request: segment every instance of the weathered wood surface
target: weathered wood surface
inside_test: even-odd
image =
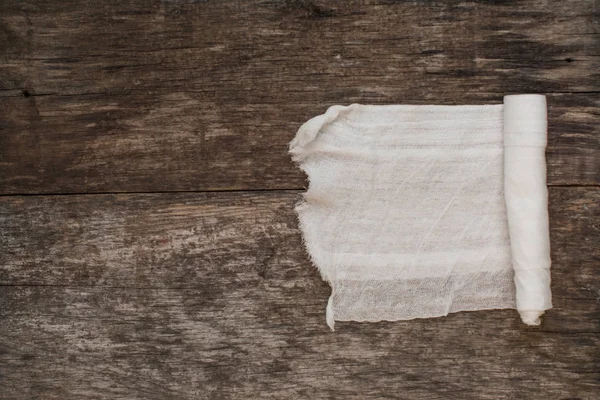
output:
[[[600,26],[597,0],[549,1],[310,1],[304,0],[258,1],[136,0],[132,1],[6,0],[0,2],[0,399],[88,399],[97,398],[160,399],[235,398],[462,399],[597,399],[600,391]],[[338,331],[330,333],[323,318],[329,289],[307,259],[292,209],[305,183],[304,175],[290,163],[286,146],[301,123],[332,105],[354,103],[481,104],[501,102],[504,93],[545,93],[549,103],[548,177],[550,190],[554,309],[548,312],[540,328],[524,327],[513,310],[460,313],[443,318],[379,324],[337,323]],[[132,194],[138,192],[219,191],[258,190],[253,192]],[[45,193],[124,193],[40,196]]]
[[[600,185],[600,119],[598,115],[600,83],[600,29],[597,0],[503,2],[475,1],[424,2],[356,1],[127,1],[4,1],[0,7],[0,193],[66,193],[273,189],[302,188],[305,177],[290,163],[285,149],[300,124],[333,104],[366,103],[433,103],[452,104],[501,102],[503,94],[535,92],[548,94],[550,107],[549,178],[550,185]]]
[[[600,258],[600,190],[596,188],[554,188],[550,189],[554,308],[547,313],[540,328],[524,327],[514,310],[461,313],[442,318],[378,324],[340,323],[333,334],[324,322],[324,308],[330,291],[304,253],[293,207],[300,197],[298,192],[223,193],[0,197],[1,248],[0,261],[0,373],[3,398],[141,398],[174,399],[190,398],[511,399],[597,399],[600,363],[600,283],[597,269]]]
[[[248,283],[274,274],[291,285],[317,274],[308,265],[297,227],[294,205],[302,196],[296,192],[267,191],[248,193],[137,194],[70,196],[16,196],[0,197],[0,219],[2,246],[0,257],[0,283],[7,285],[94,286],[133,288],[204,288],[209,291],[225,290],[227,283],[215,284],[225,278]],[[600,230],[597,225],[600,214],[600,190],[596,188],[551,188],[550,193],[551,231],[554,281],[561,284],[552,289],[556,296],[591,300],[600,297],[600,278],[597,274],[600,250],[593,247],[600,239]]]

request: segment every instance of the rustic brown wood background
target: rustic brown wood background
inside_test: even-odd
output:
[[[392,399],[600,399],[600,13],[598,0],[542,1],[376,1],[2,0],[0,10],[0,399],[147,399],[278,398]],[[548,95],[550,125],[547,157],[550,194],[554,307],[538,328],[525,327],[512,310],[460,313],[437,319],[378,324],[340,323],[332,334],[323,320],[329,290],[303,251],[293,208],[306,183],[304,175],[288,160],[287,145],[302,122],[335,104],[365,103],[380,104],[407,103],[480,104],[501,102],[504,94],[532,92]]]

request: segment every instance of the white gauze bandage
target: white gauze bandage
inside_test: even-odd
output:
[[[291,157],[308,176],[310,184],[302,202],[296,207],[305,243],[312,260],[332,289],[326,312],[327,323],[333,329],[335,321],[365,321],[400,320],[442,316],[452,312],[516,307],[526,325],[537,325],[544,311],[551,308],[550,275],[550,257],[545,156],[547,119],[545,97],[540,95],[505,96],[503,105],[465,106],[366,105],[334,106],[302,125],[290,146]]]

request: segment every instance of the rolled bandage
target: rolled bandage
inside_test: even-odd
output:
[[[552,308],[550,284],[550,250],[548,204],[548,194],[546,183],[545,149],[547,144],[547,115],[546,98],[542,95],[511,95],[504,97],[504,188],[513,266],[515,272],[516,306],[523,322],[528,325],[539,325],[541,315],[548,309]]]
[[[306,247],[321,276],[333,287],[326,309],[326,322],[332,330],[336,321],[390,321],[444,316],[455,312],[516,307],[524,323],[537,326],[544,311],[551,308],[550,275],[550,254],[545,155],[547,136],[546,99],[540,95],[505,96],[504,104],[451,106],[425,105],[336,105],[302,125],[290,146],[291,157],[309,177],[310,187],[296,208]]]

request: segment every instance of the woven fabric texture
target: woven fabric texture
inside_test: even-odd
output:
[[[512,224],[510,228],[505,195],[505,138],[504,105],[465,106],[424,106],[402,105],[378,106],[352,104],[348,106],[335,106],[304,124],[289,147],[291,155],[308,177],[310,184],[302,202],[296,207],[307,250],[322,276],[333,287],[327,308],[327,322],[333,330],[334,321],[365,321],[398,320],[443,316],[453,312],[484,309],[515,308],[518,301],[511,246]],[[548,280],[537,287],[549,290],[549,255],[547,265],[535,265],[533,269],[547,271]],[[545,190],[545,166],[538,190]],[[547,301],[542,301],[538,308],[551,308]],[[535,324],[538,313],[527,317]],[[535,147],[544,150],[545,142]]]

